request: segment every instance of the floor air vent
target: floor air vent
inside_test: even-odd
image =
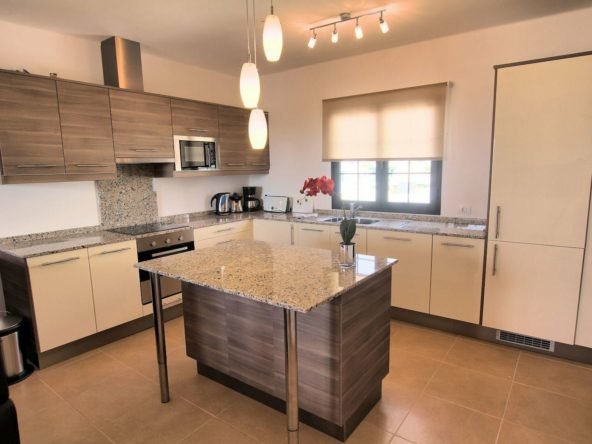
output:
[[[534,337],[503,331],[498,330],[496,336],[497,340],[500,341],[531,348],[553,352],[555,343],[551,341]]]

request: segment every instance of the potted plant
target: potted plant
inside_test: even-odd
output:
[[[344,214],[344,218],[340,224],[340,232],[342,240],[340,244],[340,266],[345,267],[352,267],[355,263],[355,243],[352,241],[356,232],[356,220],[353,218],[347,219]]]

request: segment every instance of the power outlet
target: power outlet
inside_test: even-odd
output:
[[[469,205],[461,205],[460,207],[460,211],[461,215],[466,217],[471,215],[472,211],[472,207]]]

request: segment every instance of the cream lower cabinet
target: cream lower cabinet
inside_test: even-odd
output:
[[[400,262],[393,267],[392,278],[391,305],[402,308],[426,313],[430,313],[430,288],[432,241],[432,235],[400,232],[392,232],[380,230],[367,230],[367,254],[395,258]]]
[[[430,314],[477,324],[480,320],[481,300],[485,240],[433,235],[430,304]]]
[[[194,231],[195,247],[196,250],[202,249],[234,240],[247,240],[253,238],[252,225],[251,220],[247,221],[243,221],[195,229]]]
[[[35,321],[40,352],[43,352],[90,335],[97,332],[94,307],[92,286],[87,249],[81,249],[72,251],[31,258],[27,260],[35,317]]]
[[[332,247],[332,233],[333,227],[325,226],[317,224],[295,223],[294,226],[294,245],[313,248],[318,248],[330,250]]]
[[[484,300],[483,325],[489,327],[573,345],[575,332],[583,258],[583,249],[503,242],[489,241],[488,245]]]
[[[592,348],[592,197],[591,197],[586,249],[585,252],[580,297],[575,343],[579,345]]]
[[[137,261],[136,241],[125,242],[88,248],[88,254],[90,266],[95,309],[97,330],[101,331],[143,316],[138,270],[133,266]]]
[[[359,224],[356,229],[356,233],[354,236],[353,241],[356,245],[356,254],[367,254],[367,230],[359,227]],[[342,243],[342,239],[340,231],[338,227],[331,230],[331,249],[336,252],[339,252],[340,248],[340,243]]]
[[[253,239],[259,241],[264,241],[276,245],[292,245],[292,223],[288,222],[271,220],[255,219],[253,222]]]

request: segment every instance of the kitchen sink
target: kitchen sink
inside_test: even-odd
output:
[[[355,219],[358,224],[365,225],[373,224],[374,223],[379,222],[379,219],[364,218],[360,217],[356,217]],[[344,218],[342,217],[330,217],[328,218],[320,219],[318,220],[322,222],[335,223],[341,222]]]

